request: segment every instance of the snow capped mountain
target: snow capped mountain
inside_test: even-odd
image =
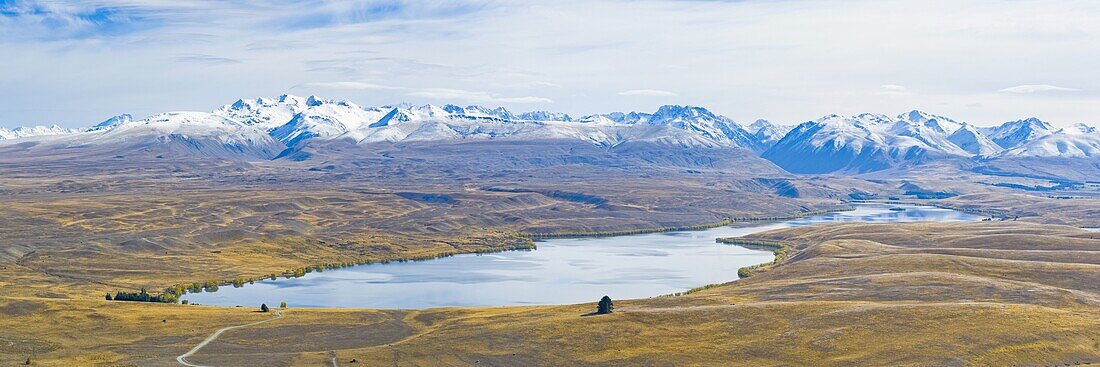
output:
[[[80,157],[119,157],[131,154],[164,156],[173,155],[192,157],[209,157],[236,160],[255,160],[272,159],[286,147],[262,130],[212,113],[196,112],[170,112],[158,114],[142,120],[134,120],[128,115],[115,116],[91,128],[68,131],[62,134],[41,135],[24,139],[35,142],[22,151],[15,149],[10,152],[47,156],[55,153],[65,157],[73,153]],[[17,144],[7,148],[18,148]]]
[[[129,114],[122,114],[120,115],[114,116],[103,121],[88,129],[90,131],[109,129],[119,125],[129,123],[133,121],[133,116]]]
[[[143,120],[124,122],[102,132],[82,135],[88,137],[87,142],[95,144],[106,144],[125,141],[131,143],[138,142],[171,145],[202,155],[214,156],[226,158],[241,155],[256,157],[273,157],[286,148],[262,130],[212,113],[194,112],[171,112],[158,114]]]
[[[1061,129],[1057,132],[1074,135],[1089,134],[1094,134],[1100,132],[1097,128],[1087,125],[1083,123],[1077,123],[1065,128]]]
[[[654,114],[632,112],[588,116],[576,121],[564,114],[541,111],[519,114],[514,114],[503,108],[490,109],[478,106],[459,107],[454,105],[439,107],[428,105],[401,105],[378,108],[362,108],[352,104],[322,101],[296,115],[290,122],[272,131],[272,135],[292,147],[311,139],[351,139],[358,143],[440,140],[499,139],[576,139],[603,146],[614,146],[626,141],[646,142],[680,146],[733,147],[756,148],[759,144],[754,137],[728,118],[716,115],[701,107],[681,106],[663,106]]]
[[[758,119],[748,126],[746,129],[751,135],[765,147],[770,147],[781,139],[795,127],[782,125],[776,125],[764,119]]]
[[[633,113],[625,116],[624,122],[633,121],[632,124],[644,123],[653,126],[666,126],[681,130],[693,132],[720,145],[736,146],[760,151],[760,144],[753,135],[727,117],[716,115],[703,107],[691,106],[666,105],[661,107],[654,114],[647,116]]]
[[[69,134],[80,131],[80,129],[71,129],[63,128],[57,125],[53,125],[49,126],[18,127],[13,129],[0,128],[0,140],[13,139],[40,136],[47,136]]]
[[[988,128],[985,132],[989,138],[1003,148],[1007,149],[1011,149],[1034,140],[1053,133],[1054,129],[1050,124],[1033,117],[1026,119],[1008,122],[996,127]]]
[[[0,129],[0,141],[27,140],[68,146],[118,144],[160,144],[203,155],[240,159],[268,159],[284,150],[297,151],[314,142],[347,141],[357,144],[388,142],[501,140],[574,140],[609,149],[636,142],[635,147],[654,146],[689,148],[741,148],[753,151],[794,173],[863,172],[920,164],[939,159],[982,157],[986,160],[1004,157],[1095,157],[1097,129],[1082,123],[1056,130],[1049,124],[1034,118],[1004,123],[998,127],[980,128],[945,117],[914,110],[893,117],[867,113],[854,116],[830,115],[792,127],[773,124],[763,119],[744,126],[699,106],[664,105],[653,112],[616,112],[573,118],[567,114],[548,111],[515,113],[499,107],[401,104],[378,107],[363,107],[350,102],[284,95],[274,98],[241,99],[210,112],[172,112],[137,121],[129,114],[118,115],[86,129],[47,127]]]
[[[464,108],[454,105],[449,105],[449,104],[442,107],[442,109],[456,116],[461,116],[471,118],[493,119],[508,120],[515,120],[518,118],[502,106],[494,109],[490,109],[482,106],[471,105]]]
[[[361,126],[376,123],[392,111],[392,108],[364,108],[349,102],[341,101],[329,101],[310,96],[306,101],[306,108],[292,117],[288,122],[271,130],[269,135],[289,146],[296,146],[304,140],[315,138],[330,138],[342,135]]]
[[[984,157],[989,157],[1000,153],[1003,149],[976,128],[967,124],[961,127],[947,138],[958,147],[971,154]]]
[[[254,126],[266,131],[270,131],[287,123],[297,114],[309,107],[307,99],[289,95],[282,95],[274,99],[260,98],[249,100],[242,99],[220,108],[212,113],[249,125]],[[316,102],[316,98],[311,97]]]
[[[897,116],[898,120],[910,122],[912,124],[923,126],[945,136],[949,135],[961,128],[963,124],[952,119],[946,117],[929,114],[925,112],[917,110],[914,110]]]
[[[1029,122],[1031,128],[1031,136],[1039,136],[1034,138],[1027,139],[1016,146],[1003,152],[1002,157],[1046,157],[1083,158],[1100,157],[1100,131],[1094,127],[1079,123],[1051,132],[1048,124],[1035,120]],[[1021,134],[1028,127],[1018,127],[1015,134]],[[1046,127],[1046,130],[1036,130],[1032,126]],[[1005,125],[1012,124],[1019,122],[1011,122]],[[1038,134],[1033,131],[1040,131]]]
[[[903,117],[893,118],[883,115],[865,113],[855,116],[828,115],[816,120],[806,122],[796,127],[761,155],[793,173],[822,173],[838,171],[869,172],[897,166],[919,164],[935,158],[954,156],[967,156],[966,152],[949,141],[939,131],[929,126],[925,120],[914,121]]]
[[[527,112],[516,115],[519,119],[531,121],[574,121],[568,114],[548,111],[533,111],[531,112]]]
[[[1006,157],[1049,157],[1072,158],[1087,158],[1100,157],[1100,134],[1094,133],[1082,134],[1054,133],[1005,151],[1001,156]]]
[[[917,111],[897,116],[899,120],[890,127],[889,132],[895,135],[913,138],[931,149],[955,155],[969,155],[970,153],[959,147],[949,140],[949,134],[959,129],[961,125],[949,119],[938,117],[929,118],[927,114]]]

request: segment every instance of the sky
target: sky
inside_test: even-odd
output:
[[[815,0],[811,1],[623,0],[282,1],[268,0],[222,1],[185,0],[51,1],[0,0],[0,127],[47,124],[69,127],[89,126],[116,114],[131,113],[140,118],[159,112],[186,110],[208,111],[238,99],[285,94],[312,95],[370,106],[399,103],[503,106],[514,111],[549,110],[578,115],[632,110],[650,112],[665,104],[699,105],[746,124],[760,118],[791,125],[829,114],[885,113],[891,115],[917,109],[984,126],[1034,116],[1061,126],[1079,122],[1100,124],[1100,1],[907,1]]]

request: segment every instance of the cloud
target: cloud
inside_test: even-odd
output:
[[[0,30],[0,35],[14,29],[13,36],[48,40],[82,39],[109,36],[116,36],[159,27],[161,22],[143,11],[140,7],[115,6],[84,3],[80,2],[18,0],[14,1],[0,1],[0,24],[15,26],[8,29]]]
[[[243,62],[237,59],[201,54],[184,54],[176,57],[176,61],[188,63],[196,63],[212,65],[231,64],[239,64]]]
[[[361,90],[394,90],[403,89],[403,88],[388,86],[365,82],[351,81],[339,81],[337,82],[315,82],[299,84],[292,87],[291,89],[338,89]]]
[[[543,97],[526,96],[524,97],[514,97],[494,98],[493,101],[496,102],[511,103],[522,104],[545,103],[554,103],[551,99]]]
[[[890,111],[907,106],[951,102],[940,113],[967,120],[993,122],[1036,113],[1056,120],[1093,121],[1100,111],[1100,69],[1092,66],[1100,53],[1093,40],[1100,36],[1100,2],[977,1],[951,2],[951,6],[915,6],[916,0],[885,2],[806,1],[560,0],[359,0],[355,1],[65,0],[0,0],[0,50],[15,56],[0,58],[0,109],[8,126],[48,121],[74,127],[103,120],[99,117],[124,111],[147,115],[184,106],[217,106],[239,98],[283,94],[292,86],[317,89],[323,97],[373,103],[469,101],[483,103],[547,103],[552,100],[555,109],[575,115],[650,108],[653,101],[668,99],[703,106],[741,120],[801,121],[829,112]],[[1018,80],[1021,71],[1042,72],[1034,80],[1081,91],[1025,89],[1002,84]],[[935,27],[915,27],[905,19],[934,19]],[[416,88],[380,89],[361,84],[373,81],[391,86],[420,86]],[[57,109],[48,101],[59,98],[70,101],[71,109]],[[1036,71],[1034,58],[1020,54],[1042,55],[1043,69]],[[928,55],[967,55],[966,61]],[[462,92],[425,89],[419,87],[451,87]],[[1005,98],[1070,95],[1075,98]],[[982,103],[982,108],[966,108],[965,103]]]
[[[308,30],[371,23],[378,23],[395,20],[424,19],[453,19],[481,12],[491,8],[494,2],[485,0],[445,1],[376,0],[374,1],[341,1],[319,2],[300,7],[295,11],[275,19],[272,25],[289,30]]]
[[[434,99],[445,100],[458,100],[480,102],[509,103],[523,104],[542,103],[554,103],[551,99],[543,97],[532,96],[512,97],[504,97],[497,94],[486,92],[444,88],[429,88],[411,92],[405,94],[408,96]]]
[[[897,96],[902,96],[911,95],[912,93],[904,86],[893,84],[885,84],[880,86],[882,90],[878,95]]]
[[[1020,85],[998,90],[1001,92],[1021,94],[1043,93],[1048,92],[1075,92],[1081,90],[1077,89],[1057,86],[1042,84],[1037,85]]]
[[[287,41],[283,40],[266,39],[249,43],[245,48],[250,51],[265,50],[283,50],[298,49],[309,46],[300,42]]]
[[[660,97],[668,97],[677,96],[677,94],[673,92],[661,90],[651,89],[636,89],[634,90],[630,90],[619,92],[618,95],[627,96],[637,96]]]

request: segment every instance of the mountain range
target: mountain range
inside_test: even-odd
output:
[[[0,151],[21,153],[25,156],[45,156],[59,150],[68,152],[97,146],[94,151],[115,154],[136,150],[154,152],[162,150],[183,154],[250,161],[302,156],[296,152],[334,142],[364,146],[376,143],[511,141],[563,140],[590,144],[612,150],[626,144],[648,144],[677,148],[705,149],[714,148],[747,150],[793,173],[865,173],[942,161],[985,162],[1017,158],[1100,159],[1100,131],[1083,123],[1060,129],[1033,117],[990,127],[981,127],[916,110],[893,116],[867,113],[853,116],[829,115],[793,126],[777,125],[762,119],[743,125],[698,106],[663,105],[653,113],[617,112],[576,117],[549,111],[535,111],[516,114],[499,107],[403,104],[377,107],[360,106],[347,101],[285,95],[274,98],[242,99],[209,112],[168,112],[137,120],[127,114],[116,116],[88,128],[68,129],[55,126],[0,128]]]

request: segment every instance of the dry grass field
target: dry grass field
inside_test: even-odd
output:
[[[772,183],[721,172],[682,173],[680,169],[598,167],[582,164],[556,166],[538,170],[525,167],[488,169],[470,161],[466,167],[442,168],[412,156],[401,162],[334,162],[319,169],[311,164],[278,163],[147,162],[123,160],[109,163],[44,162],[40,165],[0,164],[0,193],[5,199],[0,212],[0,294],[34,297],[43,294],[62,294],[75,298],[99,298],[105,291],[148,289],[156,291],[175,284],[244,278],[257,278],[301,267],[331,263],[409,259],[528,246],[529,242],[515,234],[522,232],[595,232],[711,223],[729,217],[774,216],[836,207],[839,192],[806,179],[792,184],[806,194],[795,197],[777,195]]]
[[[949,192],[962,195],[927,203],[1021,218],[1017,221],[938,224],[840,225],[786,230],[756,235],[755,239],[789,244],[786,260],[744,279],[680,296],[616,301],[617,313],[584,317],[595,305],[465,308],[419,310],[287,309],[279,320],[228,331],[189,358],[192,363],[219,366],[386,366],[649,365],[1054,365],[1100,363],[1100,234],[1048,223],[1100,227],[1096,189],[1082,188],[1069,199],[997,186],[973,177],[927,181],[789,176],[762,166],[735,167],[709,156],[639,157],[625,165],[579,162],[573,147],[535,156],[524,146],[475,154],[517,155],[504,166],[487,167],[480,160],[459,158],[460,148],[445,147],[447,166],[432,162],[410,149],[374,150],[359,160],[306,163],[255,164],[172,161],[48,162],[32,165],[0,162],[0,358],[0,366],[25,362],[47,366],[177,366],[176,358],[220,328],[271,318],[252,309],[104,301],[103,293],[147,287],[154,292],[175,284],[260,277],[310,265],[417,258],[529,246],[520,233],[601,233],[710,223],[732,217],[773,217],[838,207],[843,199],[899,197],[908,202],[923,193]],[[1044,180],[1030,179],[1015,184],[1044,185]],[[685,158],[689,163],[652,162]]]
[[[384,311],[341,309],[287,309],[282,319],[227,332],[189,359],[192,363],[222,366],[328,366],[334,357],[340,366],[590,365],[878,365],[1039,366],[1100,364],[1100,234],[1073,228],[1008,221],[971,223],[851,224],[783,230],[759,234],[753,238],[788,243],[795,251],[784,263],[745,279],[682,296],[617,301],[614,315],[585,316],[595,305],[437,309],[414,311]],[[218,328],[272,317],[250,309],[39,298],[0,297],[0,341],[6,341],[0,363],[15,363],[35,352],[35,365],[117,365],[176,366],[175,358]]]

